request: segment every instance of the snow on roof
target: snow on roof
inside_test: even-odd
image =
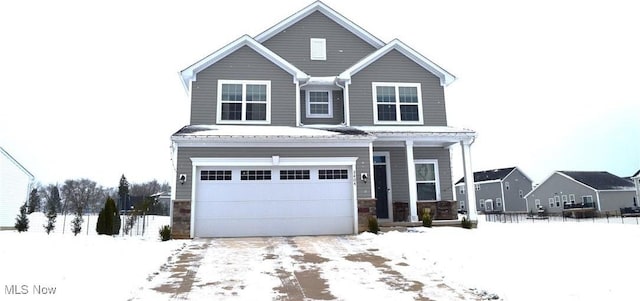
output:
[[[337,76],[327,76],[325,77],[310,77],[308,81],[304,84],[307,85],[324,85],[322,86],[331,85],[335,85],[336,77]]]
[[[640,170],[638,170],[635,174],[630,177],[632,178],[640,178]]]
[[[474,131],[469,129],[465,129],[446,126],[355,126],[355,128],[368,132],[372,133],[381,134],[385,133],[396,134],[401,133],[412,134],[458,134],[475,135]]]
[[[608,172],[602,171],[557,171],[575,180],[576,181],[598,190],[629,190],[635,187],[633,183],[629,181],[612,174]]]
[[[370,139],[370,135],[366,133],[350,133],[341,131],[334,129],[321,129],[302,127],[274,126],[262,126],[232,125],[192,125],[184,127],[173,135],[175,137],[183,137],[187,138],[206,137],[233,138],[288,138],[292,139],[299,138],[320,138],[343,139],[353,139],[357,136],[361,136]]]

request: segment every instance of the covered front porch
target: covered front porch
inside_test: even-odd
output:
[[[376,200],[376,216],[381,223],[396,222],[418,222],[424,208],[429,208],[434,220],[457,220],[457,203],[454,199],[454,191],[452,181],[452,159],[462,163],[465,178],[472,179],[470,149],[476,133],[470,130],[436,126],[368,126],[366,127],[354,127],[377,137],[371,144],[371,186],[372,198]],[[471,204],[467,211],[467,219],[477,221],[475,202],[467,202]],[[471,199],[475,199],[474,181],[468,181],[466,189],[471,192],[466,196]],[[461,147],[462,158],[451,158],[451,147]]]

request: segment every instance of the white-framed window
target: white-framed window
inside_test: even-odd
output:
[[[271,180],[271,170],[241,170],[240,177],[241,181],[254,181]]]
[[[416,183],[417,194],[418,200],[440,200],[440,189],[438,165],[437,160],[414,160],[415,167]]]
[[[280,180],[309,180],[310,178],[310,170],[306,169],[300,170],[297,169],[293,170],[280,170]]]
[[[541,208],[541,200],[539,199],[535,199],[534,204],[535,202],[535,207],[537,208]]]
[[[480,208],[484,208],[485,200],[484,199],[480,199],[479,201],[480,205]]]
[[[563,205],[568,203],[568,197],[567,195],[563,195],[561,196],[562,200],[562,203]]]
[[[480,185],[479,184],[475,184],[475,189],[476,191],[480,191],[481,189]]]
[[[519,190],[519,197],[522,198],[524,197],[524,193],[523,190]]]
[[[561,206],[560,197],[561,196],[556,195],[555,197],[554,195],[554,199],[555,201],[556,207],[560,207]]]
[[[575,204],[575,196],[574,194],[570,194],[569,196],[569,200],[571,204]]]
[[[501,207],[502,205],[502,199],[500,198],[496,198],[496,205],[497,207]]]
[[[460,189],[460,194],[465,194],[465,190],[464,186],[461,186]]]
[[[313,60],[326,60],[326,39],[322,38],[311,38],[310,41],[310,59]]]
[[[332,118],[333,116],[332,91],[328,90],[307,90],[305,94],[306,94],[306,118]]]
[[[230,170],[201,170],[201,180],[204,181],[231,181],[232,179],[232,171]]]
[[[582,200],[584,204],[593,204],[593,197],[590,195],[586,195],[588,196],[582,196]]]
[[[549,201],[549,207],[552,208],[554,207],[554,198],[550,198],[548,199]]]
[[[225,124],[240,123],[249,123],[266,124],[270,123],[270,81],[242,80],[218,80],[217,107],[217,123]]]
[[[460,201],[459,204],[459,209],[460,209],[464,210],[465,206],[465,205],[464,201]]]
[[[505,188],[506,190],[510,190],[510,184],[507,180],[505,183]]]
[[[348,170],[346,169],[320,169],[318,172],[318,179],[321,180],[331,180],[344,179],[348,179]]]
[[[373,96],[373,100],[374,124],[395,124],[399,123],[406,124],[422,124],[423,120],[421,89],[421,83],[400,83],[372,82]]]

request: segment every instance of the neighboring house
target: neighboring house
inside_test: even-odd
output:
[[[34,176],[0,146],[0,230],[7,229],[14,229],[16,218],[19,212],[19,208],[28,201],[30,191]]]
[[[635,198],[634,199],[634,206],[638,206],[640,201],[640,170],[638,170],[635,174],[630,177],[635,186],[636,194]]]
[[[181,80],[191,100],[190,123],[172,135],[176,176],[171,212],[173,237],[218,237],[340,234],[357,233],[371,214],[383,221],[404,220],[417,221],[421,208],[428,207],[451,218],[458,218],[455,210],[441,209],[454,206],[451,176],[450,146],[461,145],[466,175],[471,174],[470,147],[477,135],[471,130],[448,127],[443,88],[454,81],[455,77],[399,40],[385,43],[318,0],[255,37],[244,35],[180,72]],[[476,220],[475,212],[470,212],[469,219]]]
[[[527,208],[524,196],[532,190],[532,180],[516,167],[505,168],[474,172],[474,185],[476,200],[476,207],[479,212],[526,212]],[[465,179],[464,177],[455,183],[456,195],[459,205],[459,209],[464,211],[467,210]]]
[[[634,205],[635,188],[632,182],[604,171],[556,171],[528,194],[526,195],[528,210],[535,211],[539,208],[543,208],[545,212],[552,213],[560,213],[566,210],[580,209],[598,211],[602,212],[618,210],[623,207],[630,207]]]

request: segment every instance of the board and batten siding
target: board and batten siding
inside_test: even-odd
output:
[[[336,76],[377,49],[324,15],[323,13],[316,11],[262,43],[266,47],[311,76]],[[326,60],[310,60],[310,38],[321,38],[326,40]]]
[[[271,125],[286,126],[295,126],[295,113],[296,87],[293,81],[293,76],[268,60],[247,46],[245,46],[198,73],[196,79],[192,84],[191,109],[190,125],[216,124],[217,96],[218,80],[267,80],[271,82]]]
[[[301,122],[306,125],[321,124],[326,124],[335,125],[339,124],[344,123],[344,111],[343,90],[332,90],[332,110],[333,118],[306,118],[306,90],[301,90],[300,95],[301,118]]]
[[[374,146],[374,152],[389,152],[390,158],[387,167],[391,169],[391,180],[392,198],[393,202],[409,202],[409,190],[406,151],[405,147],[378,147]],[[427,147],[414,147],[414,160],[438,160],[438,165],[440,188],[440,196],[441,200],[453,200],[450,158],[450,154],[448,149]]]
[[[445,102],[444,97],[444,89],[440,83],[440,79],[435,75],[426,70],[396,50],[391,51],[356,74],[352,78],[352,82],[349,86],[349,93],[350,117],[351,125],[358,126],[369,126],[374,124],[373,116],[374,103],[373,99],[372,82],[421,83],[421,88],[423,115],[423,125],[430,126],[447,126]]]
[[[177,174],[188,174],[187,180],[184,184],[180,184],[177,180],[176,199],[191,200],[192,172],[192,163],[191,158],[270,158],[273,156],[280,156],[281,158],[292,157],[304,158],[305,157],[357,157],[356,168],[356,178],[358,178],[360,173],[370,173],[369,168],[370,156],[368,147],[276,147],[244,147],[240,148],[234,147],[219,147],[215,148],[199,147],[182,147],[178,149],[177,164]],[[369,198],[371,195],[370,185],[362,182],[358,180],[357,198]]]

